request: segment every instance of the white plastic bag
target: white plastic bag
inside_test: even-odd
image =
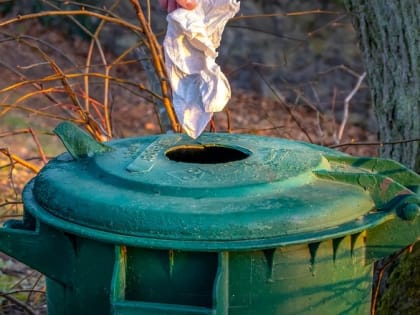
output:
[[[222,33],[228,20],[238,12],[240,4],[238,0],[199,0],[196,8],[192,10],[178,9],[167,15],[168,27],[164,42],[165,59],[166,67],[173,93],[173,102],[175,111],[179,121],[188,135],[196,139],[203,131],[212,117],[213,113],[223,110],[231,96],[231,92],[229,82],[216,63],[217,49],[220,44]]]

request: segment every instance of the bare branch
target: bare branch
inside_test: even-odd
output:
[[[350,101],[354,96],[360,88],[361,85],[363,81],[366,76],[366,72],[364,72],[358,79],[357,83],[353,89],[345,99],[344,105],[344,109],[343,118],[339,131],[336,141],[337,144],[341,141],[344,131],[346,125],[348,120],[349,110],[349,105]]]
[[[396,141],[384,142],[380,142],[376,141],[372,142],[362,142],[364,141],[358,142],[357,141],[344,143],[328,146],[331,148],[336,148],[350,146],[370,146],[368,145],[375,146],[380,146],[391,145],[407,143],[414,142],[420,142],[420,138],[417,138],[413,139],[408,139]]]

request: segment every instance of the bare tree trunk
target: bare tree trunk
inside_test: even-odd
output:
[[[364,58],[379,128],[379,141],[385,142],[414,139],[420,139],[420,0],[344,0],[348,10],[354,15],[354,23],[359,33],[360,39],[360,45]],[[386,145],[380,148],[381,156],[394,159],[419,172],[420,172],[420,141],[411,142],[392,145]]]
[[[420,0],[344,0],[348,10],[353,14],[355,27],[359,33],[359,40],[367,72],[379,128],[379,139],[383,142],[414,139],[420,139]],[[377,310],[379,314],[418,313],[418,284],[420,280],[420,276],[418,272],[418,257],[420,257],[420,246],[417,246],[414,252],[402,258],[386,282],[387,289],[383,292]],[[384,145],[380,150],[381,157],[393,158],[420,173],[420,144],[418,140],[410,142],[392,145]]]

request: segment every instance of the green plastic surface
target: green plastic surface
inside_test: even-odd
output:
[[[420,233],[420,176],[393,161],[371,158],[358,158],[307,143],[247,135],[205,134],[196,141],[180,134],[152,136],[112,141],[104,145],[97,143],[74,125],[66,123],[56,130],[69,151],[53,160],[25,188],[23,195],[25,214],[22,221],[8,221],[0,230],[0,250],[45,274],[47,278],[48,315],[138,315],[219,315],[370,314],[373,262],[393,253],[418,240]]]
[[[281,139],[246,135],[218,134],[205,134],[195,141],[185,135],[174,134],[118,140],[107,143],[111,150],[80,159],[64,154],[49,163],[36,178],[32,188],[36,203],[31,206],[34,215],[63,230],[113,242],[122,237],[129,244],[163,248],[224,249],[256,248],[307,242],[355,233],[389,220],[389,212],[381,211],[394,201],[394,197],[401,194],[416,195],[400,184],[393,182],[383,188],[383,182],[391,179],[367,168],[349,163],[349,156],[323,147]],[[409,170],[399,169],[407,174]]]

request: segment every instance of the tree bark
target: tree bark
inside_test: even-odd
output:
[[[391,145],[385,145],[380,148],[380,155],[400,162],[420,173],[420,96],[420,0],[344,0],[345,5],[354,18],[354,24],[359,34],[359,43],[363,55],[378,124],[378,133],[380,141],[387,142],[402,140],[417,139],[416,141]],[[420,247],[418,243],[414,252],[402,258],[386,282],[386,289],[377,305],[377,310],[379,314],[418,313],[418,283],[420,283],[420,276],[413,266],[418,266],[418,257],[420,257]]]
[[[384,142],[418,139],[412,142],[381,146],[380,153],[381,157],[391,158],[402,163],[420,173],[420,103],[420,0],[344,0],[346,7],[354,17],[354,23],[360,37],[360,46],[364,59],[378,124],[379,141]]]

